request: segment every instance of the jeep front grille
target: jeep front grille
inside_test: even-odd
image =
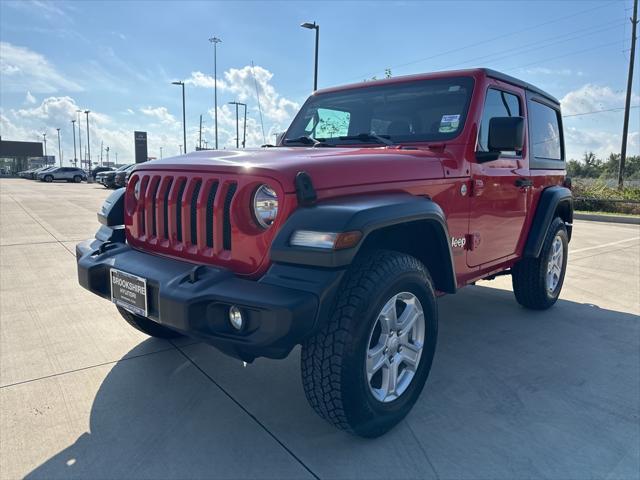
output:
[[[137,207],[131,215],[132,223],[129,233],[137,242],[166,249],[175,252],[187,252],[213,256],[232,249],[232,222],[231,207],[237,188],[237,181],[212,177],[198,177],[140,172],[132,181],[140,184]]]

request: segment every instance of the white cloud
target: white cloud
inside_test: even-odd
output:
[[[624,106],[625,98],[625,91],[615,91],[608,86],[603,86],[591,84],[586,84],[580,88],[570,92],[561,99],[561,103],[563,114],[568,115],[612,108],[616,108]],[[633,95],[632,102],[637,103],[639,99],[638,95]]]
[[[149,107],[141,108],[140,112],[147,116],[151,117],[157,120],[162,124],[167,125],[175,125],[178,123],[175,117],[170,113],[166,107]]]
[[[37,103],[37,102],[36,98],[32,95],[30,91],[27,91],[24,104],[33,104]]]
[[[298,103],[279,94],[272,84],[273,73],[263,67],[247,65],[239,69],[231,68],[223,73],[222,78],[218,78],[217,85],[219,92],[226,92],[234,94],[237,101],[250,103],[249,108],[254,114],[258,112],[258,97],[256,93],[256,83],[263,115],[266,119],[276,123],[276,128],[283,129],[279,126],[288,124],[300,107]],[[192,72],[191,76],[185,83],[200,87],[214,89],[214,78],[201,72]]]
[[[621,133],[616,133],[593,129],[570,127],[565,127],[565,140],[567,151],[567,158],[572,159],[581,159],[585,152],[593,152],[598,158],[605,159],[612,153],[619,153],[621,145]],[[640,132],[630,130],[627,143],[627,150],[629,155],[636,155],[640,154]]]
[[[18,46],[5,42],[0,42],[0,73],[2,77],[2,90],[13,92],[22,92],[26,89],[32,92],[49,94],[61,91],[81,91],[82,87],[75,82],[59,73],[56,69],[44,56],[25,47]]]

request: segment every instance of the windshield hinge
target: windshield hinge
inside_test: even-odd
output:
[[[297,199],[299,204],[305,206],[313,204],[317,199],[317,195],[310,176],[307,172],[301,171],[296,174],[295,183]]]

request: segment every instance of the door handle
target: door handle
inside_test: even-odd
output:
[[[533,182],[531,179],[525,178],[519,178],[515,180],[515,185],[518,187],[529,187],[533,186]]]

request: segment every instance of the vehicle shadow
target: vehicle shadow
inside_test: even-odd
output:
[[[32,471],[26,478],[297,478],[308,475],[291,455],[264,432],[258,421],[321,478],[531,478],[635,477],[638,470],[640,387],[639,316],[564,300],[547,312],[530,312],[516,305],[511,292],[477,285],[439,300],[440,318],[439,344],[433,369],[424,393],[406,420],[384,437],[367,441],[337,431],[315,416],[306,404],[298,372],[298,349],[285,361],[259,360],[247,368],[203,344],[194,344],[159,353],[119,361],[104,379],[91,406],[89,431],[65,449]],[[256,418],[257,422],[238,407],[238,403]],[[128,356],[144,348],[140,344]]]

